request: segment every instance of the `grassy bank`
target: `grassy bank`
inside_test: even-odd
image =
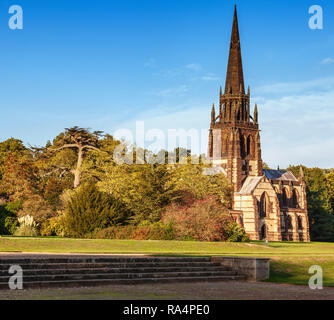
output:
[[[147,241],[125,240],[82,239],[55,238],[43,237],[32,238],[26,237],[0,237],[0,251],[5,252],[39,252],[62,253],[129,253],[152,254],[197,254],[201,255],[206,254],[237,254],[266,256],[291,255],[301,255],[334,254],[334,243],[271,243],[267,246],[262,242],[240,243],[206,242],[184,241]]]
[[[309,267],[313,265],[318,265],[322,266],[324,273],[324,285],[329,286],[334,286],[334,243],[287,243],[283,242],[271,243],[267,246],[262,242],[240,243],[235,243],[179,241],[146,241],[124,240],[78,239],[54,238],[0,237],[0,252],[35,252],[58,253],[103,253],[126,254],[183,255],[233,255],[266,257],[271,258],[271,274],[270,281],[275,282],[307,285],[311,275],[308,272]]]

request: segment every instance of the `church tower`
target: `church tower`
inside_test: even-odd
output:
[[[262,169],[261,148],[258,121],[258,112],[256,104],[252,116],[250,109],[250,91],[249,86],[246,94],[245,90],[242,61],[237,14],[236,5],[235,7],[231,40],[226,79],[224,93],[221,86],[220,93],[219,110],[216,115],[216,110],[214,104],[212,107],[208,154],[211,160],[214,165],[223,167],[227,174],[229,181],[233,184],[235,192],[239,192],[245,180],[248,176],[262,176]]]

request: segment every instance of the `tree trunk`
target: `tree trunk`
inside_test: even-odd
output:
[[[83,160],[83,151],[82,147],[79,147],[78,150],[78,156],[76,169],[74,171],[74,188],[77,188],[80,184],[81,176],[81,172]]]

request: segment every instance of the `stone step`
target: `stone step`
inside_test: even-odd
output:
[[[83,262],[77,263],[29,263],[31,264],[23,263],[12,263],[7,261],[4,263],[0,264],[0,270],[8,271],[9,267],[14,264],[20,265],[24,270],[29,269],[58,269],[71,268],[69,269],[78,268],[80,269],[85,268],[140,268],[149,267],[153,268],[158,267],[183,267],[185,268],[190,266],[193,267],[216,267],[220,266],[220,263],[202,262],[179,262],[175,261],[169,262],[139,262],[117,263],[81,263]]]
[[[238,275],[233,271],[226,267],[222,267],[219,262],[212,262],[210,257],[140,257],[136,256],[128,257],[97,257],[93,256],[79,257],[45,257],[30,257],[26,259],[24,257],[16,258],[0,259],[0,288],[8,289],[8,281],[12,275],[8,273],[10,266],[16,264],[21,266],[23,270],[23,284],[25,288],[36,287],[86,286],[112,284],[131,284],[155,282],[196,281],[212,281],[245,280],[246,278]]]
[[[211,259],[208,257],[103,257],[105,258],[97,257],[79,257],[59,258],[55,257],[45,258],[0,258],[0,264],[37,264],[44,263],[42,264],[63,263],[98,263],[137,263],[135,262],[144,263],[149,263],[164,262],[168,263],[177,262],[188,263],[199,262],[197,263],[203,262],[210,263]]]
[[[23,283],[31,282],[36,281],[50,281],[73,280],[77,280],[110,279],[121,279],[150,278],[164,278],[191,277],[197,277],[230,276],[235,276],[236,274],[232,272],[228,271],[212,271],[214,272],[206,271],[201,272],[172,272],[150,273],[114,273],[92,274],[54,274],[56,275],[45,274],[41,275],[37,274],[28,276],[23,274]],[[9,282],[10,275],[6,276],[0,276],[0,282]]]
[[[23,287],[25,289],[31,288],[50,287],[78,287],[100,286],[116,284],[123,285],[131,285],[149,283],[153,283],[194,282],[201,282],[224,281],[242,281],[246,280],[246,276],[218,276],[196,277],[180,277],[172,278],[174,277],[162,278],[143,278],[121,279],[108,279],[76,280],[47,281],[40,281],[24,282]],[[8,289],[8,282],[0,282],[0,289]]]
[[[32,275],[57,274],[79,274],[116,273],[135,273],[137,272],[142,273],[146,273],[177,272],[205,272],[203,271],[218,272],[222,271],[231,272],[227,269],[219,266],[208,266],[206,267],[167,267],[129,268],[83,268],[43,269],[23,269],[24,276]],[[0,276],[8,276],[8,269],[0,271]]]

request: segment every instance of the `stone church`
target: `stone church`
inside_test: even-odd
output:
[[[258,121],[258,108],[256,104],[252,115],[250,108],[250,88],[245,92],[241,51],[236,6],[235,8],[226,80],[224,92],[220,88],[220,95],[219,112],[216,113],[215,106],[212,107],[208,154],[213,166],[225,173],[234,188],[233,203],[230,213],[238,223],[242,225],[252,240],[287,241],[310,241],[306,196],[306,189],[302,169],[297,179],[291,171],[264,169],[261,154],[260,132]]]

